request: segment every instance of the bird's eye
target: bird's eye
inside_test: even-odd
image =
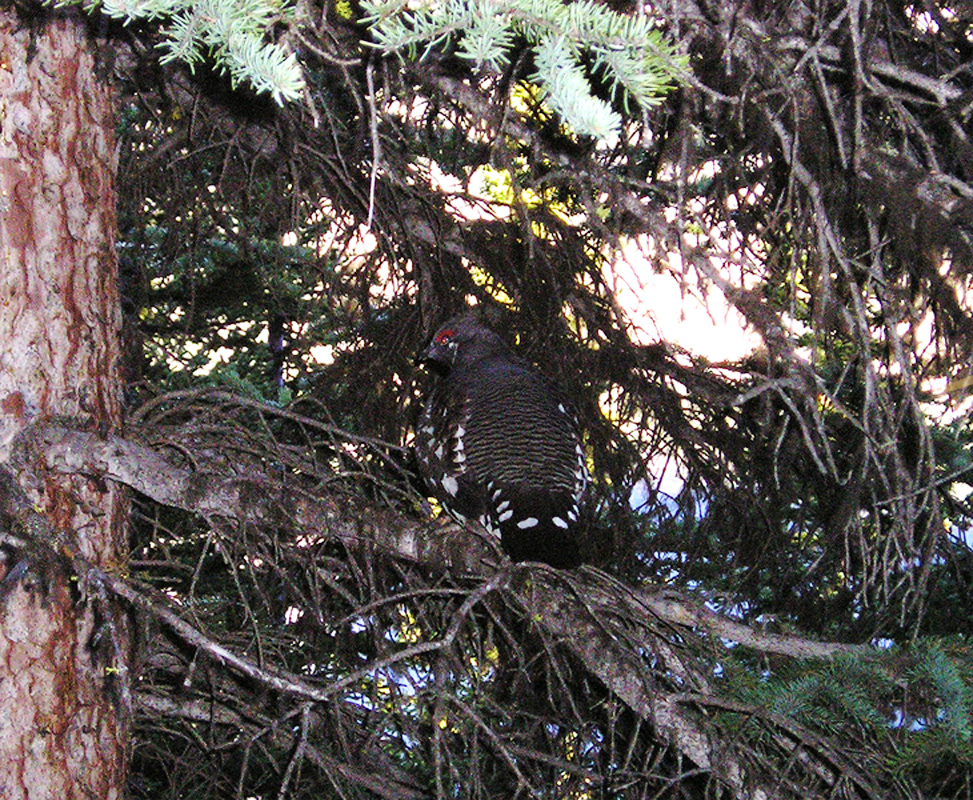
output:
[[[435,338],[435,343],[439,345],[443,345],[449,343],[454,335],[454,331],[450,329],[446,329],[438,333]]]

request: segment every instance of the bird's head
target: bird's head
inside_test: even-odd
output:
[[[464,366],[491,355],[509,352],[509,349],[500,336],[483,324],[473,312],[466,312],[449,320],[436,331],[427,347],[417,356],[417,363],[425,365],[438,374],[445,375],[458,366]]]

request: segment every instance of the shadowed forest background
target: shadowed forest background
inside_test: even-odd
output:
[[[671,91],[644,108],[591,83],[623,119],[619,134],[600,139],[572,134],[532,85],[534,49],[517,40],[502,71],[484,70],[457,54],[455,38],[401,57],[373,47],[358,4],[302,1],[277,36],[298,55],[308,83],[302,99],[282,105],[207,69],[159,63],[153,26],[92,22],[103,70],[117,82],[118,227],[126,428],[118,442],[77,468],[132,487],[129,564],[108,585],[133,616],[133,720],[129,790],[132,798],[973,798],[973,575],[969,388],[973,383],[973,319],[967,294],[973,263],[973,5],[967,2],[612,3],[616,12],[645,14],[673,46]],[[432,517],[408,447],[425,377],[412,360],[440,321],[472,302],[487,310],[499,331],[569,394],[584,430],[595,517],[582,545],[589,565],[574,572],[508,563],[488,540]],[[717,361],[660,337],[615,288],[662,274],[686,297],[726,302],[760,346],[737,361]]]

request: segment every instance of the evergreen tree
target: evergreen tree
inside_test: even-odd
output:
[[[119,78],[119,216],[131,434],[109,439],[62,424],[47,438],[55,458],[136,490],[129,572],[96,574],[141,621],[132,792],[135,797],[971,797],[971,715],[968,373],[972,340],[966,286],[973,259],[973,212],[968,139],[972,13],[964,4],[716,3],[615,4],[498,2],[350,3],[106,10],[150,22],[112,38]],[[437,323],[472,301],[491,312],[505,336],[567,390],[585,428],[595,514],[584,544],[590,566],[574,572],[505,564],[490,543],[467,530],[434,525],[410,464],[410,428],[422,379],[411,360]],[[669,275],[685,296],[720,295],[761,343],[751,355],[726,362],[657,338],[616,288],[655,273]],[[261,57],[230,49],[229,25],[289,69],[287,80],[258,79]]]

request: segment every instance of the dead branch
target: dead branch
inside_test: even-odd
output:
[[[706,717],[680,698],[688,686],[702,695],[709,695],[708,678],[679,651],[703,634],[722,637],[731,635],[747,647],[795,657],[827,657],[850,649],[845,646],[812,642],[795,637],[762,633],[720,617],[691,600],[664,593],[635,592],[598,571],[587,568],[574,575],[536,566],[496,571],[478,535],[458,529],[451,536],[391,512],[298,491],[266,476],[231,477],[179,468],[153,449],[119,437],[100,439],[97,435],[61,427],[49,427],[35,431],[51,470],[98,475],[121,482],[159,502],[210,518],[261,526],[286,517],[287,524],[342,542],[348,549],[372,552],[438,569],[462,567],[464,574],[493,575],[465,600],[443,638],[418,644],[364,666],[359,672],[324,686],[262,668],[204,635],[164,604],[150,601],[141,592],[115,576],[97,573],[108,588],[153,616],[189,644],[199,648],[224,665],[269,688],[311,701],[326,702],[362,677],[402,660],[445,650],[468,612],[488,595],[505,586],[525,614],[557,646],[569,651],[636,715],[650,723],[657,736],[703,770],[711,770],[739,796],[746,796],[759,782],[743,751],[716,735]]]

